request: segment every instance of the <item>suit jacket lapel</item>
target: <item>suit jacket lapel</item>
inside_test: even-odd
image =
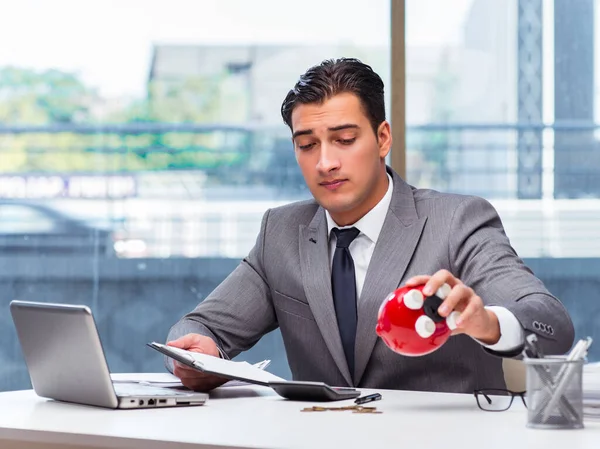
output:
[[[331,287],[331,271],[329,257],[327,227],[324,211],[320,206],[309,226],[300,225],[299,236],[299,249],[302,279],[307,299],[319,328],[327,346],[335,362],[348,385],[352,385],[352,381],[346,360],[338,328]]]
[[[411,188],[397,175],[393,173],[394,189],[390,206],[369,265],[361,295],[358,304],[358,317],[355,356],[356,363],[354,376],[355,386],[359,384],[378,337],[375,331],[379,307],[385,298],[398,287],[416,248],[426,221],[426,217],[418,218]]]

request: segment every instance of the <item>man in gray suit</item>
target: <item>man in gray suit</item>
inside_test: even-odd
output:
[[[255,246],[239,265],[205,300],[172,327],[168,336],[168,345],[230,359],[253,346],[263,335],[279,327],[285,346],[288,360],[294,380],[321,381],[330,385],[472,393],[475,388],[504,388],[502,358],[519,356],[527,333],[536,333],[543,351],[549,354],[564,353],[571,347],[575,332],[567,311],[522,262],[511,246],[496,212],[488,202],[477,197],[448,194],[412,187],[386,165],[385,158],[392,145],[390,126],[385,118],[384,87],[380,77],[368,66],[355,59],[339,59],[310,68],[287,95],[282,106],[282,118],[290,128],[297,162],[314,199],[267,210]],[[437,312],[444,317],[454,310],[462,313],[454,334],[439,350],[422,357],[405,357],[391,351],[375,333],[379,307],[388,294],[403,284],[425,284],[431,294],[445,283],[452,288]],[[168,361],[168,367],[186,386],[198,390],[210,390],[226,381]]]

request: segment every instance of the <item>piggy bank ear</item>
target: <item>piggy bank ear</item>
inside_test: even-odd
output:
[[[403,297],[404,304],[410,309],[414,310],[418,310],[422,308],[424,302],[424,298],[422,294],[419,290],[413,289],[405,293]]]

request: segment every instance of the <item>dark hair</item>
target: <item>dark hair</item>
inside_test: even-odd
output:
[[[299,79],[294,88],[289,91],[282,104],[281,111],[284,123],[292,130],[291,119],[293,110],[298,104],[321,103],[337,94],[350,93],[357,95],[376,135],[379,126],[385,119],[384,85],[379,75],[369,66],[356,59],[350,58],[341,58],[336,60],[330,59],[308,69]]]

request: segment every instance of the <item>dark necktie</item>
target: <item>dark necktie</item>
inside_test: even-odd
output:
[[[359,235],[360,231],[355,227],[342,230],[335,228],[331,229],[335,234],[337,239],[332,268],[332,291],[339,330],[347,362],[352,376],[354,375],[354,356],[355,340],[357,321],[357,300],[354,263],[348,247],[354,239]]]

